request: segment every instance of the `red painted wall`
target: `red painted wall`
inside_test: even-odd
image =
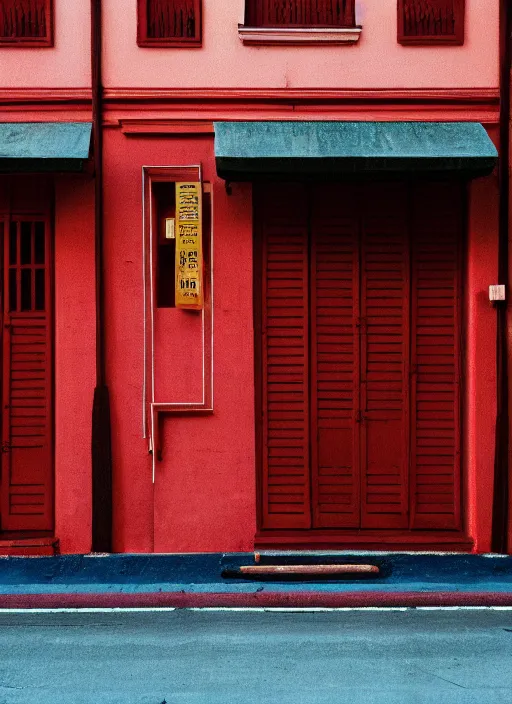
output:
[[[92,402],[95,383],[95,317],[94,280],[94,183],[90,176],[66,176],[56,177],[55,190],[55,447],[56,536],[60,539],[60,551],[68,553],[88,553],[91,548],[92,477],[91,472],[91,424]]]
[[[253,377],[251,187],[236,185],[230,198],[215,173],[212,140],[202,138],[168,139],[128,138],[113,128],[105,134],[105,185],[107,258],[108,379],[112,395],[112,404],[116,550],[168,552],[250,550],[255,531],[255,487]],[[163,436],[164,458],[157,466],[155,486],[152,482],[151,459],[142,436],[143,316],[142,251],[142,165],[191,165],[203,162],[204,180],[213,182],[214,272],[214,304],[215,414],[210,417],[170,417],[165,420]],[[190,314],[180,312],[186,328]],[[166,369],[158,369],[157,374],[166,375]],[[180,330],[177,324],[174,334],[179,338]]]
[[[466,283],[466,343],[463,347],[466,371],[463,417],[465,422],[463,449],[466,470],[464,503],[466,507],[466,523],[469,534],[475,539],[474,551],[479,552],[489,552],[491,546],[492,500],[494,463],[496,408],[496,312],[489,301],[488,286],[497,279],[498,255],[498,208],[499,204],[497,174],[487,178],[474,181],[469,189],[469,199]]]

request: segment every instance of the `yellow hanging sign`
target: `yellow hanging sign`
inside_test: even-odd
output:
[[[202,222],[202,193],[201,182],[177,182],[176,187],[176,307],[197,310],[202,310],[204,302],[203,277]]]

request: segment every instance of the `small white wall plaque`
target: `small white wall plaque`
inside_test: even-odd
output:
[[[491,302],[500,301],[505,301],[506,297],[505,290],[505,285],[490,285],[489,288],[489,299]]]

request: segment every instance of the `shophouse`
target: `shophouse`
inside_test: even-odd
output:
[[[221,552],[295,548],[490,551],[496,494],[506,473],[506,440],[497,431],[499,356],[507,341],[497,334],[501,303],[489,301],[489,286],[501,284],[499,144],[500,126],[500,0],[105,0],[91,4],[82,0],[0,0],[0,216],[3,222],[2,273],[2,467],[0,537],[3,551],[86,553],[93,549],[120,552]]]

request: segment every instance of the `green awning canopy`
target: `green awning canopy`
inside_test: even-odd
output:
[[[352,176],[360,175],[375,176],[393,174],[422,174],[449,175],[469,178],[490,174],[497,163],[498,154],[484,127],[480,123],[462,122],[389,122],[256,121],[252,122],[215,122],[215,152],[218,176],[230,181],[248,181],[260,178],[288,178],[306,176]]]
[[[39,172],[79,172],[83,170],[84,164],[89,157],[92,127],[92,123],[52,123],[48,122],[38,123],[0,123],[0,172],[34,173]]]

